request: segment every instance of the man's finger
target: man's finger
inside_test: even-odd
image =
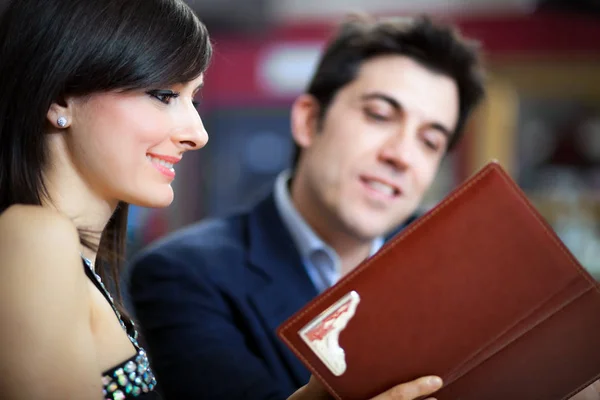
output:
[[[372,399],[373,400],[413,400],[419,397],[429,395],[440,389],[442,386],[442,382],[441,378],[434,376],[429,376],[417,379],[413,381],[398,385]]]

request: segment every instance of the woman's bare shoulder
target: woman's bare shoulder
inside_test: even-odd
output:
[[[4,250],[0,254],[5,252],[22,251],[24,247],[35,254],[39,250],[47,250],[62,253],[69,249],[78,250],[79,240],[76,227],[67,217],[55,211],[40,206],[28,205],[13,205],[0,214],[0,249]]]
[[[30,398],[41,398],[53,392],[57,387],[77,398],[90,398],[90,393],[100,393],[99,371],[96,364],[94,340],[89,320],[91,313],[88,287],[79,251],[79,240],[76,227],[69,219],[51,210],[33,206],[12,206],[0,215],[0,304],[9,304],[9,307],[0,307],[0,323],[3,327],[0,339],[0,370],[11,371],[2,390],[9,393],[7,398],[23,398],[24,389]],[[57,368],[62,370],[66,365],[78,365],[76,375],[56,376]]]
[[[7,225],[12,228],[37,229],[48,227],[54,227],[57,229],[69,229],[76,233],[75,225],[65,216],[57,211],[45,207],[34,205],[29,205],[17,204],[11,206],[0,214],[0,227]]]
[[[19,281],[25,277],[30,281],[39,279],[56,285],[72,283],[72,279],[81,280],[82,265],[79,256],[80,247],[78,233],[75,226],[69,219],[57,212],[39,206],[15,205],[5,210],[0,216],[0,280],[12,280]]]

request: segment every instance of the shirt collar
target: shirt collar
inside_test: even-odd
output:
[[[277,177],[275,182],[274,195],[275,203],[279,213],[293,240],[303,259],[309,259],[314,252],[319,250],[324,251],[332,257],[338,270],[340,267],[339,257],[335,251],[320,238],[308,224],[295,207],[293,203],[289,192],[288,185],[291,178],[291,170],[283,170]],[[371,247],[370,256],[376,253],[384,244],[384,237],[377,237],[373,242]]]
[[[303,259],[309,259],[312,253],[319,250],[323,250],[328,253],[336,254],[328,245],[321,240],[300,214],[293,203],[289,192],[288,185],[291,175],[291,170],[285,170],[279,174],[275,182],[274,197],[276,206],[285,225],[290,233],[297,248]]]

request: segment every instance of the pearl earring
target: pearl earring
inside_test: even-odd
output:
[[[67,119],[63,116],[62,116],[58,118],[57,121],[58,126],[62,127],[62,128],[66,127],[67,123]]]

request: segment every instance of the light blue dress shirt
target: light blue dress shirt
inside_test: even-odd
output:
[[[308,274],[319,293],[335,284],[341,278],[341,261],[335,250],[321,240],[300,214],[292,202],[288,187],[291,174],[291,170],[285,170],[279,174],[275,182],[274,195],[275,205],[299,252]],[[384,243],[383,237],[378,237],[373,241],[371,249],[370,256],[379,250]]]

